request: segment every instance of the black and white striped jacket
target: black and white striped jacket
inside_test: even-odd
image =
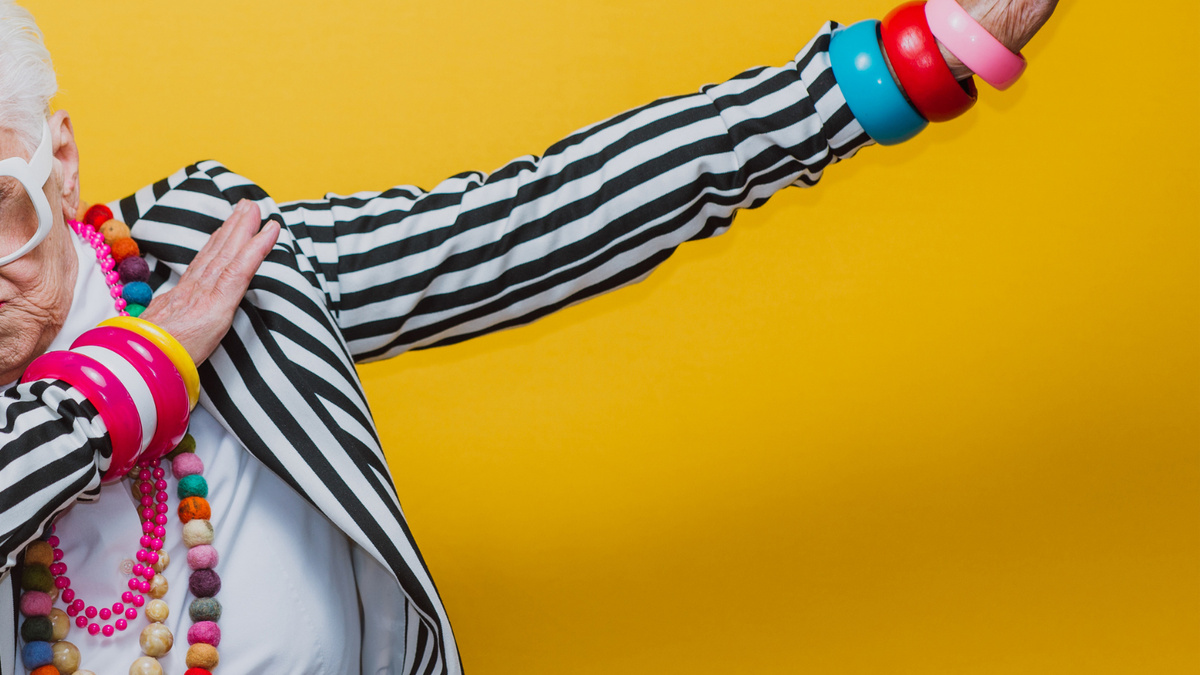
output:
[[[200,162],[110,205],[130,226],[150,264],[155,290],[169,289],[239,199],[250,199],[286,227],[253,281],[221,346],[201,368],[202,405],[252,453],[311,502],[358,545],[356,568],[383,570],[374,589],[359,589],[363,597],[392,598],[381,608],[389,634],[365,638],[363,672],[461,673],[459,655],[445,610],[404,518],[354,364],[463,340],[522,324],[644,277],[685,241],[717,235],[729,227],[736,209],[758,207],[783,186],[816,184],[826,166],[871,143],[846,106],[828,65],[828,42],[837,25],[829,22],[796,58],[781,68],[757,68],[693,95],[665,98],[584,129],[553,145],[542,157],[520,157],[492,174],[462,173],[427,191],[411,187],[278,205],[256,185],[214,161]],[[0,543],[5,575],[0,597],[0,674],[16,672],[13,567],[20,551],[72,502],[94,499],[111,450],[95,409],[66,383],[43,381],[9,388],[0,399]]]

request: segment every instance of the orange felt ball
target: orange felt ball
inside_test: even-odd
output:
[[[119,263],[126,258],[140,256],[140,250],[137,244],[132,238],[126,237],[117,239],[110,244],[111,254],[115,262]]]
[[[53,665],[48,664],[48,665],[41,666],[31,671],[31,675],[60,675],[60,671]]]
[[[105,243],[111,247],[112,243],[117,239],[130,237],[130,228],[124,223],[115,219],[111,219],[101,225],[98,229],[104,237]]]
[[[97,204],[88,208],[81,220],[85,223],[97,229],[105,222],[113,218],[113,213],[108,207],[102,204]]]
[[[211,509],[209,504],[206,499],[196,496],[192,496],[181,500],[178,507],[178,512],[181,522],[186,523],[193,519],[208,520],[211,516]]]

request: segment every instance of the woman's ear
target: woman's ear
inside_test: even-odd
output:
[[[79,154],[75,140],[72,122],[68,113],[60,110],[54,113],[48,121],[53,139],[53,154],[55,161],[55,170],[58,174],[63,214],[66,220],[74,219],[82,215],[77,213],[80,203],[79,172]]]

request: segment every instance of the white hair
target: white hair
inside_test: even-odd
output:
[[[0,126],[15,131],[29,154],[33,153],[41,139],[43,123],[50,113],[50,101],[57,92],[58,86],[55,71],[41,31],[30,13],[10,0],[0,0]]]

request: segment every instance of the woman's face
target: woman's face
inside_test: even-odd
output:
[[[54,167],[44,188],[55,221],[50,233],[42,243],[18,260],[0,267],[0,383],[9,383],[17,379],[31,361],[46,350],[63,325],[71,305],[78,264],[66,218],[74,215],[78,202],[78,158],[68,117],[60,111],[51,120],[55,156]],[[38,225],[38,218],[31,201],[18,181],[3,176],[0,180],[0,251],[9,251],[28,240]],[[15,132],[0,127],[0,159],[17,156],[30,159]]]

